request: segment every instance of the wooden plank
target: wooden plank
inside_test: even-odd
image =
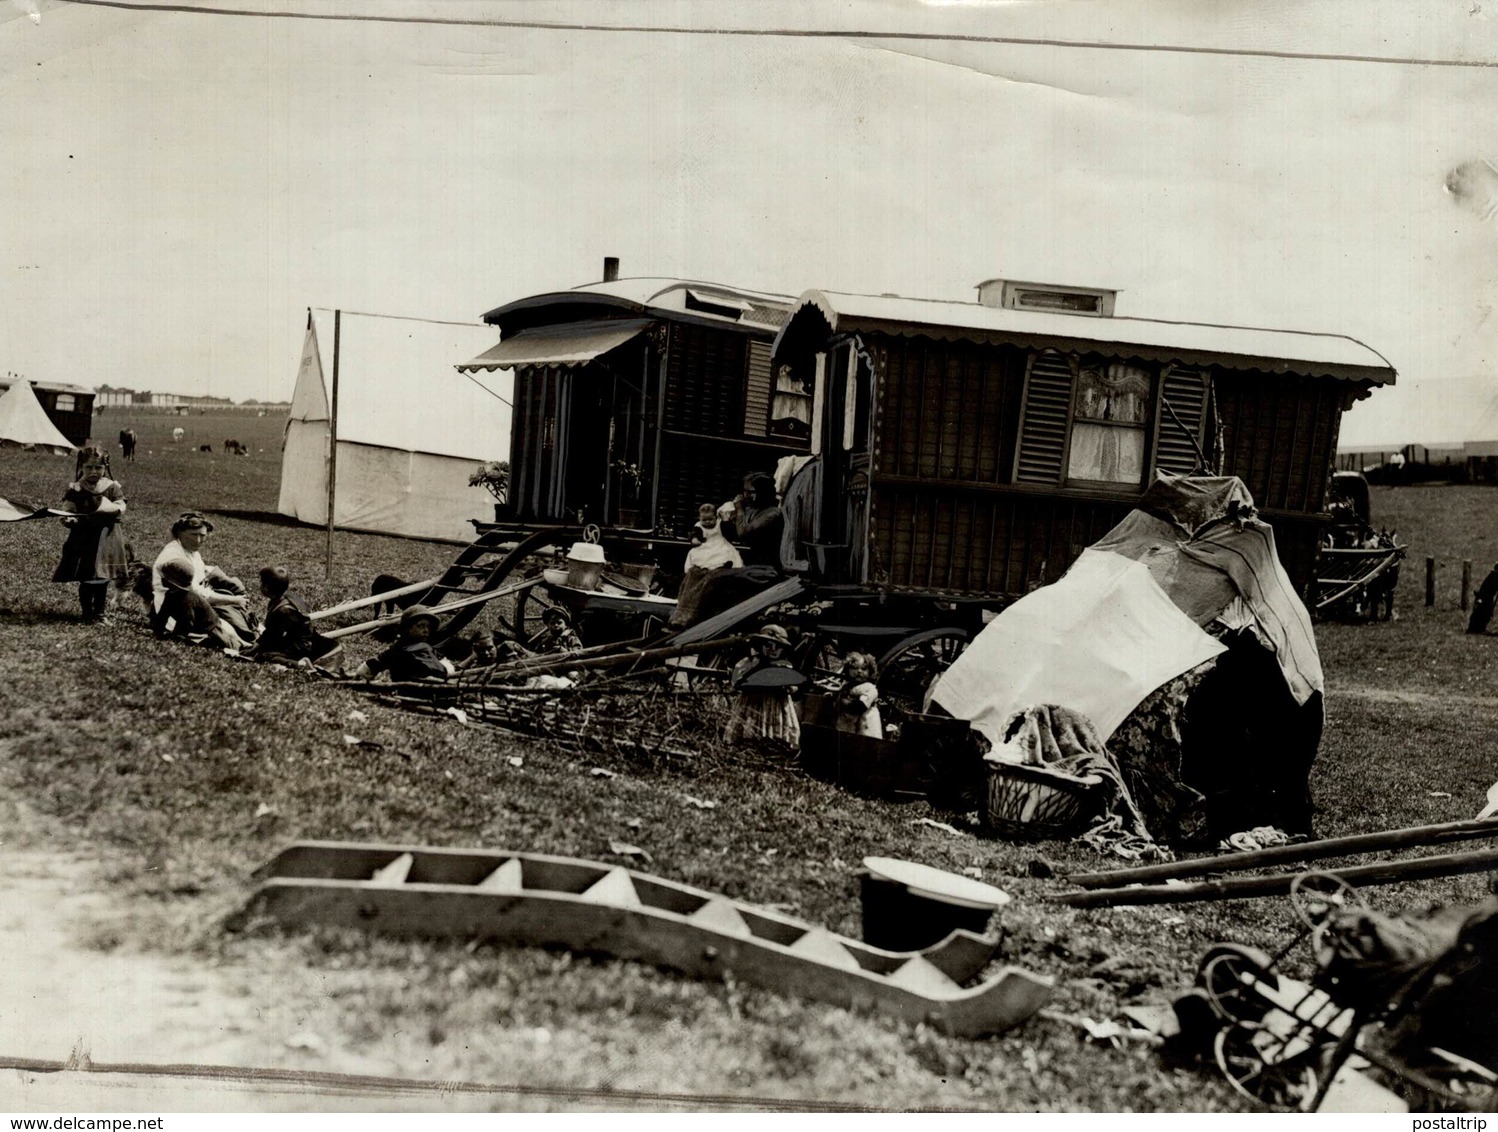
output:
[[[1196,884],[1168,885],[1162,884],[1079,890],[1049,895],[1047,900],[1077,908],[1188,903],[1286,895],[1299,873],[1281,873],[1262,877],[1230,879]],[[1462,854],[1449,854],[1369,865],[1322,870],[1333,874],[1356,887],[1373,887],[1410,881],[1491,871],[1498,865],[1498,848]]]
[[[1246,870],[1276,864],[1317,860],[1340,856],[1415,846],[1427,846],[1498,836],[1498,817],[1409,827],[1273,847],[1252,852],[1224,854],[1126,869],[1105,870],[1072,874],[1065,879],[1084,888],[1108,887]]]
[[[441,575],[379,594],[353,600],[308,614],[308,619],[314,621],[358,609],[422,592],[436,585]]]

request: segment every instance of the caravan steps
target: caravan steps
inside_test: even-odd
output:
[[[702,979],[737,978],[771,990],[851,1008],[870,1009],[970,1037],[1000,1032],[1030,1018],[1048,998],[1053,981],[1016,967],[1005,967],[985,982],[964,988],[992,959],[998,940],[959,930],[924,952],[888,952],[761,907],[607,863],[530,853],[330,842],[294,842],[256,872],[259,887],[227,926],[235,931],[266,918],[294,929],[318,925],[364,929],[397,936],[480,939],[525,946],[561,947],[650,963]]]

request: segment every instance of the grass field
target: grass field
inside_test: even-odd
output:
[[[801,775],[793,766],[749,760],[707,743],[693,758],[649,761],[572,754],[555,746],[388,709],[341,687],[153,639],[137,614],[108,625],[78,624],[74,590],[48,582],[63,535],[54,522],[0,526],[0,785],[50,832],[40,839],[94,853],[133,914],[97,946],[182,953],[256,975],[265,991],[299,1003],[330,1045],[390,1074],[566,1087],[810,1098],[879,1107],[932,1106],[1008,1110],[1233,1110],[1240,1102],[1210,1072],[1164,1065],[1152,1050],[1088,1044],[1073,1026],[1041,1018],[999,1038],[972,1041],[734,985],[703,984],[632,964],[455,943],[414,946],[333,934],[225,936],[217,922],[247,896],[249,871],[291,838],[346,838],[508,848],[609,859],[611,838],[644,847],[651,871],[859,933],[855,869],[868,853],[910,857],[949,869],[974,868],[1012,893],[1005,958],[1056,978],[1055,1009],[1104,1020],[1127,1001],[1163,1001],[1191,978],[1201,951],[1224,937],[1275,948],[1293,929],[1284,900],[1078,912],[1040,902],[1063,883],[1028,875],[1037,855],[1072,869],[1106,864],[1073,844],[1020,846],[947,833],[920,821],[951,818],[924,805],[863,800]],[[1498,559],[1493,490],[1473,487],[1377,489],[1376,522],[1395,525],[1414,547],[1392,624],[1320,626],[1330,719],[1313,783],[1322,833],[1337,834],[1473,816],[1498,770],[1489,736],[1498,720],[1493,639],[1464,636],[1451,563]],[[315,605],[364,594],[375,572],[427,577],[452,556],[452,547],[340,532],[331,577],[323,579],[323,533],[275,517],[281,420],[238,413],[187,417],[136,415],[140,460],[115,468],[130,497],[129,532],[141,558],[153,557],[178,510],[203,509],[219,524],[204,556],[246,579],[265,563],[285,563]],[[71,477],[72,460],[0,450],[0,496],[56,500]],[[1484,877],[1378,889],[1373,899],[1384,907],[1479,897]],[[1426,552],[1445,562],[1441,601],[1429,612],[1420,603]],[[217,454],[227,436],[250,446],[247,460]],[[298,1051],[274,1047],[266,1063],[304,1065]],[[96,427],[112,437],[126,418],[109,414]],[[718,802],[710,811],[686,803],[685,794]],[[167,439],[178,423],[189,431],[181,445]],[[379,745],[348,745],[345,733]]]

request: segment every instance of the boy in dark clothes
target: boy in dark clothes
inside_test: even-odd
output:
[[[433,679],[445,680],[456,671],[452,662],[441,656],[428,640],[439,624],[439,618],[429,607],[417,605],[403,611],[400,622],[400,637],[394,645],[366,661],[351,675],[357,679],[370,679],[382,672],[388,672],[393,682],[406,682]]]
[[[265,567],[260,572],[260,589],[269,602],[262,632],[256,644],[248,654],[258,661],[294,666],[303,659],[325,663],[334,658],[341,648],[337,641],[313,631],[311,621],[299,600],[289,592],[289,571],[284,567]]]

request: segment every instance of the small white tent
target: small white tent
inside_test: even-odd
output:
[[[30,383],[24,379],[15,381],[0,398],[0,441],[25,446],[40,446],[60,453],[73,452],[77,447],[61,433],[42,407]]]
[[[511,374],[485,375],[482,382],[454,371],[455,360],[471,357],[494,344],[496,331],[492,326],[342,312],[338,338],[339,399],[338,403],[335,522],[338,527],[415,537],[470,541],[474,533],[468,519],[492,517],[492,498],[482,488],[468,487],[468,478],[481,462],[507,459],[510,439]],[[314,310],[310,313],[285,436],[279,513],[317,525],[327,522],[328,448],[334,352],[334,311]]]

